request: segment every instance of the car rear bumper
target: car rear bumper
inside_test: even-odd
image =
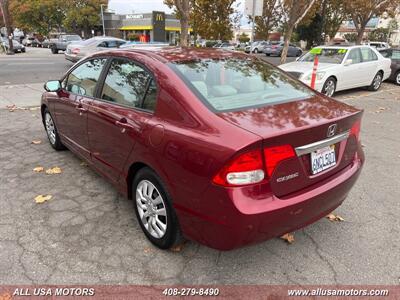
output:
[[[246,245],[267,240],[301,228],[322,218],[339,206],[344,200],[360,174],[362,168],[364,157],[361,150],[361,158],[356,160],[349,166],[317,185],[293,194],[283,199],[279,198],[270,193],[268,197],[255,199],[250,190],[244,193],[242,189],[233,189],[225,190],[225,198],[220,191],[220,201],[215,201],[214,206],[222,206],[221,215],[217,220],[215,216],[210,216],[210,212],[205,211],[193,214],[190,210],[177,208],[178,215],[184,235],[210,247],[221,250],[229,250]],[[218,187],[212,187],[204,194],[204,200],[216,198],[209,193],[217,193]]]
[[[64,53],[65,57],[65,59],[70,61],[72,62],[76,62],[80,60],[80,57],[76,56],[78,55],[72,54]]]

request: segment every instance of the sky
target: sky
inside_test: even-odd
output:
[[[167,13],[173,12],[173,10],[169,9],[168,6],[164,5],[162,0],[109,0],[109,4],[108,8],[115,11],[118,14],[143,13],[148,12],[155,10],[165,11]],[[240,9],[244,12],[244,0],[236,0],[236,2],[240,3]],[[247,19],[243,17],[242,25],[247,25]]]

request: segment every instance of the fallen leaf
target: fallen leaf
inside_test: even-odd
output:
[[[35,199],[34,198],[35,202],[40,204],[45,202],[51,199],[52,197],[52,195],[38,195]]]
[[[286,241],[287,243],[292,244],[294,241],[294,234],[292,233],[287,233],[283,235],[280,238]]]
[[[175,246],[170,248],[171,251],[174,252],[181,252],[183,249],[186,243],[184,242],[181,243]]]
[[[344,220],[341,216],[333,214],[334,213],[330,213],[330,214],[326,216],[330,221],[344,221]]]
[[[33,140],[31,143],[35,145],[41,144],[41,141],[39,140]]]
[[[46,174],[50,175],[54,174],[58,174],[62,173],[61,168],[57,167],[54,167],[46,170]]]
[[[39,172],[45,171],[44,170],[44,168],[40,166],[36,167],[33,169],[33,171],[38,173]]]
[[[144,251],[145,253],[149,253],[153,251],[153,249],[151,248],[145,248]]]
[[[83,161],[79,164],[82,166],[87,166],[89,165],[85,162]]]

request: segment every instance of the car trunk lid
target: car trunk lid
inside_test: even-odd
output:
[[[305,188],[325,179],[351,164],[358,146],[357,138],[349,133],[352,127],[361,120],[362,111],[348,105],[326,97],[315,96],[309,99],[239,111],[218,113],[220,117],[237,126],[260,136],[263,140],[263,149],[272,149],[284,145],[290,145],[293,149],[293,157],[285,159],[277,164],[272,173],[268,175],[272,191],[276,196],[281,197]],[[324,161],[318,166],[321,156],[330,155],[331,159],[327,165]],[[268,169],[268,150],[264,153]],[[336,160],[334,166],[332,160]],[[323,148],[326,152],[321,152]],[[312,162],[315,164],[313,169]]]

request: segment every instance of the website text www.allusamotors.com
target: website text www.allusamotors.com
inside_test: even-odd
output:
[[[390,292],[386,289],[326,289],[318,288],[316,289],[298,289],[288,290],[288,296],[362,296],[360,297],[367,296],[388,296]]]

